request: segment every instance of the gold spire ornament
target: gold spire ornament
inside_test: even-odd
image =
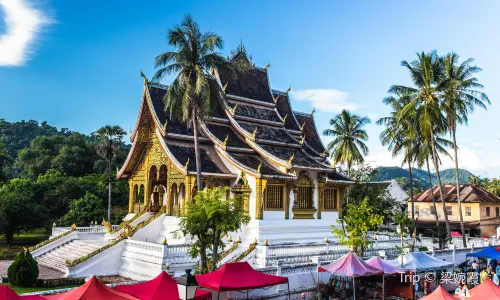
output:
[[[149,83],[148,82],[146,75],[142,72],[142,69],[140,69],[140,74],[142,78],[143,76],[144,84],[145,84]]]
[[[267,72],[271,64],[269,63],[265,66],[264,70]]]
[[[253,244],[258,244],[258,241],[255,237],[253,240]]]
[[[294,158],[294,153],[296,152],[292,153],[292,154],[289,160],[288,159],[288,164],[290,164],[291,165]]]
[[[55,227],[57,226],[56,222],[53,222],[52,226]]]
[[[229,241],[227,242],[232,242],[233,240],[230,234],[227,239]]]
[[[306,139],[305,133],[304,135],[299,143],[302,145],[303,143],[304,145],[305,137]]]
[[[261,174],[262,161],[257,168],[257,173],[260,174]]]
[[[167,126],[168,122],[168,121],[167,119],[163,125],[162,129],[164,130],[162,131],[166,131]]]
[[[227,135],[223,143],[224,146],[227,146],[227,143],[229,136]]]
[[[241,241],[241,237],[239,235],[238,238],[236,242],[239,243],[243,242]]]
[[[264,246],[269,246],[268,240],[266,238],[263,243]]]
[[[297,176],[296,170],[294,170],[294,171],[290,173],[290,175],[295,176]]]
[[[288,96],[288,95],[291,90],[291,85],[285,92],[286,95]]]
[[[286,122],[288,116],[288,112],[284,117],[282,121],[283,123],[287,123]]]
[[[301,125],[303,126],[300,126],[301,131],[303,131],[303,130],[305,126],[305,122]]]
[[[251,136],[252,139],[255,140],[257,131],[257,127],[256,127]]]
[[[278,103],[277,102],[279,98],[279,95],[277,95],[273,100],[274,103]]]
[[[187,170],[188,169],[189,161],[190,163],[190,159],[189,156],[185,164],[184,169]]]
[[[166,237],[165,236],[162,242],[162,245],[168,245]]]
[[[236,110],[238,106],[238,104],[234,104],[236,105],[231,109],[233,110],[231,110],[233,115],[234,115]]]
[[[325,237],[324,240],[325,243],[328,243],[329,241],[328,237]]]
[[[311,117],[313,117],[315,112],[315,107],[313,107],[313,109],[311,113],[310,114]]]
[[[222,90],[224,93],[228,85],[228,82],[226,82],[226,83],[222,88]]]

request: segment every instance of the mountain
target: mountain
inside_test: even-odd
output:
[[[409,170],[399,167],[378,167],[377,172],[373,180],[378,181],[396,180],[405,190],[409,188]],[[420,169],[413,169],[412,171],[415,187],[419,190],[427,189],[429,188],[427,171]],[[442,184],[455,184],[455,169],[446,169],[440,171]],[[464,169],[459,169],[459,183],[464,184],[468,183],[468,177],[475,175]],[[433,185],[437,185],[437,178],[435,173],[431,173],[431,177]]]

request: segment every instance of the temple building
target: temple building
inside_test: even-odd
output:
[[[288,92],[271,89],[268,68],[261,68],[254,65],[244,49],[240,47],[230,58],[231,71],[211,69],[210,82],[218,93],[218,103],[211,116],[200,122],[199,126],[203,187],[228,187],[230,195],[241,194],[244,200],[244,208],[252,220],[326,219],[327,228],[334,223],[342,209],[342,200],[345,188],[354,182],[332,168],[316,127],[313,113],[303,113],[292,110]],[[181,216],[188,201],[192,201],[199,188],[196,183],[195,153],[193,131],[189,126],[170,120],[164,109],[164,97],[168,87],[151,83],[144,78],[144,88],[140,110],[135,127],[131,132],[132,146],[125,163],[118,174],[118,178],[128,180],[130,189],[129,214],[137,214],[145,209],[154,212],[164,206],[167,216]]]

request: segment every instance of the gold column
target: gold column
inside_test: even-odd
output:
[[[185,190],[184,197],[182,205],[183,214],[187,213],[186,212],[186,209],[187,201],[192,201],[193,195],[192,196],[192,191],[196,178],[192,176],[186,176],[185,179]]]
[[[249,216],[249,208],[250,210],[249,203],[251,190],[249,186],[246,184],[242,185],[238,185],[234,186],[231,190],[235,196],[241,197],[241,199],[243,207],[245,214],[245,216]]]
[[[128,208],[129,213],[132,213],[133,211],[134,206],[135,202],[135,197],[134,184],[132,179],[130,179],[128,180],[129,186],[129,210]]]
[[[318,199],[317,218],[320,219],[321,219],[321,213],[323,209],[324,205],[324,195],[325,183],[318,183]]]
[[[293,184],[289,183],[291,184],[287,184],[285,188],[286,193],[286,197],[284,197],[285,201],[285,208],[284,206],[285,212],[285,219],[289,219],[289,213],[290,207],[289,209],[290,203],[290,194],[293,189]]]
[[[172,204],[171,206],[173,200],[172,197],[172,189],[171,184],[167,184],[166,190],[167,188],[166,194],[167,198],[166,205],[166,215],[172,216],[172,209],[171,211],[172,206]]]
[[[264,193],[267,182],[267,180],[262,178],[257,178],[256,197],[256,205],[255,218],[258,219],[263,219],[263,193]]]

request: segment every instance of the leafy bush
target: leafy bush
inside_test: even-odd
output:
[[[39,273],[38,264],[34,258],[33,258],[28,250],[21,252],[18,256],[14,262],[8,269],[8,275],[9,281],[12,285],[22,287],[30,287],[36,285]]]

